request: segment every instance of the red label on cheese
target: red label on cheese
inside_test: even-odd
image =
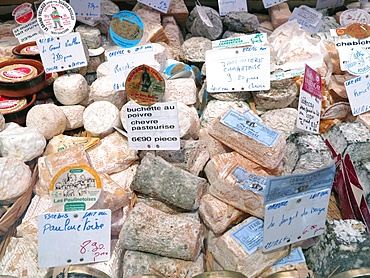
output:
[[[11,79],[18,79],[28,75],[31,74],[32,70],[31,68],[25,67],[18,67],[7,71],[2,72],[3,77],[5,77]]]
[[[18,106],[20,101],[21,100],[15,99],[10,99],[0,96],[0,110],[6,110],[14,108]]]

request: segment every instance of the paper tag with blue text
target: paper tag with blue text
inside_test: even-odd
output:
[[[122,48],[108,52],[106,55],[108,62],[109,67],[112,81],[113,90],[125,90],[125,85],[126,79],[128,75],[132,69],[143,64],[156,68],[156,62],[154,57],[154,53],[152,45],[148,44],[149,45],[140,45],[130,48]]]
[[[101,11],[101,0],[70,0],[70,5],[72,6],[76,16],[83,17],[100,17]]]
[[[294,9],[290,18],[289,17],[289,21],[293,20],[297,20],[298,24],[300,25],[301,29],[308,31],[311,35],[317,33],[323,25],[322,14],[311,8],[307,6],[303,5],[299,7]]]
[[[246,252],[250,255],[254,253],[258,248],[262,246],[263,232],[263,220],[253,217],[252,219],[230,234],[233,239],[241,245]]]
[[[148,6],[161,12],[166,13],[167,13],[169,7],[171,2],[171,0],[139,0],[137,1]]]
[[[250,138],[255,140],[269,147],[273,147],[281,135],[281,132],[274,130],[260,122],[253,119],[244,114],[241,113],[233,109],[229,109],[226,113],[221,119],[220,122],[225,125],[232,129],[249,137]]]
[[[41,38],[36,41],[40,54],[43,65],[44,65],[45,73],[59,72],[76,68],[87,66],[87,62],[81,38],[79,32],[74,32],[69,34],[62,37],[47,37]]]
[[[224,16],[231,12],[239,12],[243,11],[248,12],[247,3],[247,1],[245,0],[218,0],[219,11],[219,15]]]
[[[264,33],[257,33],[259,34],[245,35],[239,37],[223,39],[212,41],[212,49],[227,48],[228,48],[251,45],[262,45],[267,43],[267,35]]]
[[[271,266],[273,268],[285,266],[295,264],[307,262],[306,261],[301,247],[299,247],[290,252],[290,254]]]
[[[343,6],[345,0],[318,0],[316,3],[316,9],[318,10],[322,9],[326,9],[338,7]]]
[[[285,2],[288,0],[262,0],[263,3],[265,8],[266,8],[266,9],[279,4],[283,2]]]
[[[270,71],[270,48],[267,46],[257,46],[253,46],[240,48],[220,49],[210,50],[206,51],[207,77],[207,92],[248,91],[253,91],[270,90],[270,76],[265,74]]]
[[[363,75],[347,81],[344,83],[348,97],[351,108],[352,114],[355,116],[370,111],[370,79],[368,75]]]
[[[252,191],[257,194],[262,195],[264,195],[266,186],[267,178],[262,176],[257,175],[252,173],[240,166],[236,166],[232,171],[231,173],[235,178],[237,181],[236,185],[244,190],[248,190]]]
[[[15,28],[12,30],[14,35],[18,40],[20,44],[26,43],[27,42],[34,41],[40,38],[44,37],[44,35],[39,26],[37,22],[37,19],[33,19],[27,23],[19,26]]]
[[[265,200],[264,234],[263,243],[263,251],[268,252],[284,246],[322,234],[325,230],[325,223],[330,196],[335,174],[335,164],[329,166],[307,174],[297,174],[293,175],[269,178],[267,180]]]
[[[93,210],[69,212],[51,212],[38,215],[38,259],[39,267],[44,268],[69,265],[84,264],[106,261],[110,260],[111,220],[111,210],[106,209],[102,210]]]

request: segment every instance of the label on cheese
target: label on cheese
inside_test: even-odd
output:
[[[265,8],[266,8],[266,9],[271,7],[275,5],[277,5],[281,3],[288,1],[286,0],[262,0],[263,3]]]
[[[347,39],[338,39],[335,43],[336,48],[338,51],[340,59],[340,67],[343,71],[347,70],[347,65],[350,61],[353,50],[358,48],[369,49],[370,47],[370,40],[366,39],[359,40],[354,38],[349,38]]]
[[[316,8],[317,10],[333,8],[343,6],[345,0],[318,0],[316,3]]]
[[[86,210],[93,206],[99,198],[101,190],[101,181],[99,176],[95,170],[86,165],[71,165],[63,168],[54,176],[51,182],[49,190],[53,205],[61,208],[65,211],[69,211]]]
[[[359,23],[366,24],[370,24],[370,16],[366,11],[359,9],[350,9],[346,10],[341,13],[339,21],[340,21],[340,25],[345,27],[353,23]]]
[[[165,13],[167,13],[169,7],[171,2],[171,0],[139,0],[137,1],[159,11]]]
[[[198,0],[195,7],[202,22],[209,27],[214,27],[206,12],[205,8],[202,6],[201,5],[199,1]]]
[[[23,43],[37,40],[39,38],[43,37],[43,34],[37,22],[37,19],[33,19],[27,23],[20,26],[12,30],[14,35],[18,39],[19,43]]]
[[[267,35],[264,33],[257,33],[259,34],[246,35],[238,37],[232,38],[223,39],[212,41],[212,49],[224,48],[228,48],[241,46],[254,45],[264,44],[267,43]]]
[[[242,167],[238,166],[232,170],[231,174],[235,177],[237,181],[236,185],[244,190],[249,190],[260,195],[264,195],[265,193],[266,184],[267,180],[266,177],[261,176],[251,173]]]
[[[356,116],[365,112],[370,111],[370,79],[368,75],[363,75],[350,80],[349,80],[344,83],[347,93],[353,116]]]
[[[76,23],[76,18],[75,13],[73,9],[67,2],[58,0],[46,0],[41,3],[38,8],[37,13],[37,21],[39,25],[43,32],[50,36],[55,37],[64,36],[72,32],[74,27]]]
[[[370,35],[370,27],[368,24],[358,23],[353,23],[344,28],[340,28],[336,30],[336,34],[339,36],[344,35],[348,35],[355,38],[359,39],[363,39],[369,37]]]
[[[257,218],[253,218],[253,219],[249,221],[231,234],[231,237],[237,241],[249,255],[253,254],[258,248],[262,246],[263,236],[263,222],[262,220]]]
[[[356,48],[353,48],[350,54],[348,63],[346,63],[346,68],[348,72],[354,75],[364,75],[369,73],[370,71],[370,67],[369,63],[370,59],[370,51],[359,47],[354,47]]]
[[[38,46],[36,45],[31,45],[33,46],[28,46],[21,49],[20,53],[23,54],[39,54]]]
[[[32,9],[32,4],[26,2],[20,5],[13,10],[12,15],[14,16],[14,20],[19,24],[25,24],[29,22],[29,21],[33,19],[34,13]]]
[[[125,88],[128,96],[137,103],[141,105],[152,105],[160,101],[164,95],[165,87],[165,81],[161,74],[153,68],[149,66],[144,64],[137,67],[132,70],[128,75],[126,79],[126,83]]]
[[[224,16],[231,12],[239,12],[243,11],[248,12],[247,3],[247,1],[245,0],[218,0],[219,11],[219,15]]]
[[[293,265],[295,264],[307,262],[306,261],[301,247],[299,247],[290,252],[290,254],[271,266],[272,268],[281,267],[289,265]]]
[[[250,138],[255,140],[269,147],[273,147],[281,135],[281,132],[274,130],[258,121],[256,121],[241,113],[233,109],[229,109],[225,115],[224,115],[220,121],[223,124],[234,130],[247,136]]]
[[[5,114],[7,114],[19,111],[20,110],[27,105],[27,100],[25,97],[21,98],[9,98],[1,96],[0,97],[0,113]]]
[[[76,16],[81,17],[100,17],[101,13],[101,0],[88,0],[90,1],[82,0],[70,0],[70,5],[72,6]]]
[[[311,35],[317,33],[321,28],[323,24],[322,15],[322,14],[311,8],[307,6],[303,5],[299,7],[294,9],[289,21],[293,20],[297,20],[298,23],[302,29],[308,31]]]
[[[29,65],[23,64],[15,64],[7,66],[0,68],[0,80],[4,82],[14,82],[25,81],[34,78],[37,74],[37,69],[34,67]]]
[[[130,11],[123,10],[113,15],[110,25],[110,35],[113,41],[119,46],[125,48],[130,48],[136,46],[141,40],[143,36],[144,32],[144,26],[142,21],[140,17],[136,14]]]

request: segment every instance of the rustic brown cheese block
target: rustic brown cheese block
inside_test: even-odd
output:
[[[255,217],[249,217],[244,221],[228,231],[223,235],[217,239],[215,244],[212,249],[212,254],[218,263],[226,270],[240,272],[250,278],[262,277],[259,275],[281,259],[289,254],[289,248],[286,246],[270,252],[262,253],[262,246],[250,254],[245,250],[243,246],[236,241],[231,235],[233,233],[249,223],[248,222],[255,220]]]
[[[120,233],[120,241],[121,247],[130,250],[146,252],[159,255],[186,260],[194,261],[200,253],[202,247],[203,235],[203,231],[202,224],[190,217],[178,215],[170,215],[139,202],[132,210],[124,224]]]
[[[148,152],[142,160],[132,184],[134,190],[154,198],[157,198],[165,202],[187,210],[193,210],[199,207],[200,200],[205,190],[207,184],[206,180],[190,173],[180,168],[174,166],[160,157],[158,157]]]
[[[238,166],[243,168],[249,172],[259,176],[275,175],[280,173],[270,171],[251,161],[236,152],[226,153],[215,156],[208,162],[205,168],[205,173],[210,184],[209,193],[226,203],[235,207],[243,211],[260,218],[264,218],[264,208],[263,204],[264,200],[264,196],[251,190],[245,190],[237,185],[237,180],[231,172]]]
[[[208,130],[209,134],[218,140],[244,156],[249,159],[257,163],[266,168],[270,169],[274,169],[278,167],[284,155],[285,148],[286,144],[286,139],[284,135],[280,135],[276,142],[274,146],[269,147],[247,136],[234,130],[223,124],[220,121],[221,118],[219,116],[218,120],[213,121],[213,123],[209,126]]]

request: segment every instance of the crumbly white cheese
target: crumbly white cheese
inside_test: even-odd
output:
[[[55,96],[59,102],[65,105],[74,105],[79,103],[89,96],[89,87],[85,78],[80,74],[76,73],[74,74],[66,74],[61,76],[54,81],[53,86]]]
[[[85,109],[85,107],[81,105],[73,105],[69,106],[60,106],[60,107],[65,115],[67,120],[66,125],[66,130],[71,130],[82,127],[83,125],[83,113]]]
[[[91,98],[95,101],[108,101],[115,105],[118,109],[121,109],[123,105],[127,102],[127,96],[125,91],[123,90],[113,90],[112,81],[111,77],[108,75],[99,78],[94,81],[91,86]]]

